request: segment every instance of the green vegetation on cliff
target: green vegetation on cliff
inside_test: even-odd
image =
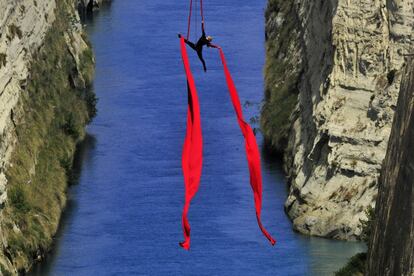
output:
[[[287,143],[287,139],[290,127],[290,117],[298,101],[298,93],[297,84],[301,71],[301,52],[299,42],[299,29],[297,17],[292,1],[274,0],[270,0],[266,12],[266,54],[265,77],[265,100],[261,116],[261,128],[264,134],[267,143],[272,149],[283,152]]]
[[[93,57],[89,48],[81,57],[81,72],[78,72],[75,60],[69,52],[65,34],[71,26],[67,17],[73,5],[70,0],[57,1],[56,20],[46,36],[44,45],[37,53],[31,65],[31,75],[24,93],[20,99],[20,110],[14,113],[16,128],[17,144],[12,156],[10,166],[6,172],[8,182],[8,200],[3,210],[4,220],[1,230],[6,241],[7,247],[3,249],[4,253],[19,271],[25,271],[29,269],[34,259],[41,257],[50,247],[52,243],[52,237],[56,233],[62,210],[65,206],[66,198],[65,194],[68,183],[68,172],[71,168],[76,144],[84,137],[84,128],[96,112],[95,108],[96,98],[90,90],[75,88],[71,83],[70,79],[79,73],[87,83],[92,81],[93,67]]]
[[[366,263],[367,255],[366,253],[358,253],[350,259],[346,266],[341,269],[337,272],[334,274],[337,276],[360,276],[364,275],[365,271],[365,267]]]

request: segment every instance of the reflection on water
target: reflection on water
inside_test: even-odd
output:
[[[186,29],[187,1],[163,0],[113,1],[111,8],[100,11],[87,26],[96,54],[97,65],[94,88],[99,98],[98,115],[88,129],[90,135],[80,147],[75,164],[77,184],[70,187],[68,206],[56,239],[55,247],[46,261],[36,267],[32,275],[284,275],[330,275],[345,263],[348,257],[365,249],[361,243],[350,243],[305,237],[292,231],[292,226],[284,211],[287,189],[280,161],[263,153],[263,223],[278,241],[275,247],[270,246],[257,227],[243,142],[231,104],[217,52],[211,49],[204,51],[209,73],[204,74],[196,55],[190,56],[200,98],[204,144],[204,164],[200,190],[191,207],[190,218],[192,229],[192,251],[186,252],[177,245],[182,238],[180,219],[184,193],[180,158],[185,129],[187,95],[184,74],[179,54],[178,31]],[[263,14],[266,0],[210,0],[206,5],[207,29],[223,47],[240,94],[246,118],[253,118],[259,114],[259,104],[263,96],[264,30]],[[260,147],[264,143],[259,133],[258,138]]]

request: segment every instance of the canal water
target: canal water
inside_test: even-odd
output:
[[[204,73],[194,52],[189,51],[200,99],[204,142],[204,168],[199,192],[192,204],[189,216],[192,229],[192,248],[188,253],[177,245],[182,239],[181,218],[184,190],[180,159],[185,130],[187,103],[186,81],[180,55],[177,33],[186,31],[188,1],[166,0],[118,0],[100,11],[86,26],[96,54],[96,74],[94,89],[99,99],[98,114],[88,129],[88,136],[77,152],[75,168],[78,175],[76,183],[68,190],[69,201],[53,250],[44,262],[34,268],[32,275],[266,275],[330,275],[344,265],[349,257],[365,249],[364,245],[302,236],[292,231],[291,223],[284,212],[283,205],[288,193],[280,162],[262,152],[263,174],[263,223],[278,242],[272,248],[257,227],[243,141],[229,97],[218,53],[211,48],[204,51],[208,72]],[[263,95],[264,39],[264,18],[265,0],[207,0],[205,4],[206,30],[225,51],[230,69],[237,84],[246,118],[251,120],[255,128]],[[259,145],[263,144],[262,137],[258,134]]]

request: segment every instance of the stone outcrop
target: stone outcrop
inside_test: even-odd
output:
[[[35,260],[41,258],[51,245],[53,236],[56,231],[61,212],[65,204],[65,192],[67,185],[66,170],[70,169],[72,157],[77,142],[82,138],[85,124],[89,121],[94,112],[94,94],[84,92],[93,77],[93,58],[91,50],[86,41],[78,15],[75,11],[75,0],[22,0],[16,1],[0,0],[0,275],[27,271]]]
[[[284,152],[284,164],[290,185],[289,195],[285,205],[286,212],[293,221],[294,229],[306,234],[341,239],[357,239],[361,232],[359,219],[365,219],[365,209],[374,205],[377,194],[377,181],[386,150],[400,85],[401,71],[406,55],[412,52],[414,43],[413,31],[414,23],[414,0],[401,1],[391,0],[360,1],[340,0],[323,1],[319,0],[270,0],[266,18],[267,53],[265,102],[262,114],[262,128],[268,145],[280,152]]]
[[[88,14],[91,15],[92,15],[94,11],[99,10],[99,8],[103,5],[112,3],[111,2],[111,0],[77,0],[77,8],[80,15],[83,20]]]
[[[370,244],[367,271],[366,275],[400,275],[414,275],[414,156],[414,61],[410,61],[404,74],[399,97],[386,157],[383,166],[379,183],[379,192],[376,206],[376,214]]]

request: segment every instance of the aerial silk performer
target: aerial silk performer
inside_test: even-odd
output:
[[[203,57],[203,47],[205,46],[215,48],[217,48],[212,44],[211,43],[213,39],[211,36],[207,36],[204,29],[204,20],[202,23],[202,36],[198,39],[197,43],[194,43],[188,40],[189,39],[184,39],[185,43],[189,46],[194,50],[195,50],[199,58],[202,63],[204,71],[206,73],[207,69],[205,61]],[[180,34],[178,34],[178,37],[180,38],[183,36]]]
[[[196,44],[189,42],[193,0],[190,0],[190,10],[188,24],[187,39],[179,34],[181,51],[182,58],[187,79],[188,99],[187,128],[182,155],[182,166],[184,178],[185,190],[185,200],[182,215],[182,220],[184,239],[180,244],[184,249],[189,250],[190,246],[190,233],[191,229],[188,219],[188,213],[191,201],[198,191],[202,170],[202,156],[203,146],[199,102],[195,82],[191,70],[186,45],[196,51],[205,71],[206,67],[202,54],[202,50],[204,46],[218,49],[221,61],[223,65],[225,77],[231,99],[237,118],[240,128],[245,140],[245,146],[250,176],[250,184],[253,191],[257,222],[261,231],[273,246],[276,242],[263,226],[261,220],[262,194],[262,180],[260,160],[260,155],[254,132],[248,123],[244,120],[237,90],[228,68],[224,53],[221,47],[211,43],[212,38],[206,35],[205,30],[202,0],[200,0],[200,6],[202,22],[202,35]]]

